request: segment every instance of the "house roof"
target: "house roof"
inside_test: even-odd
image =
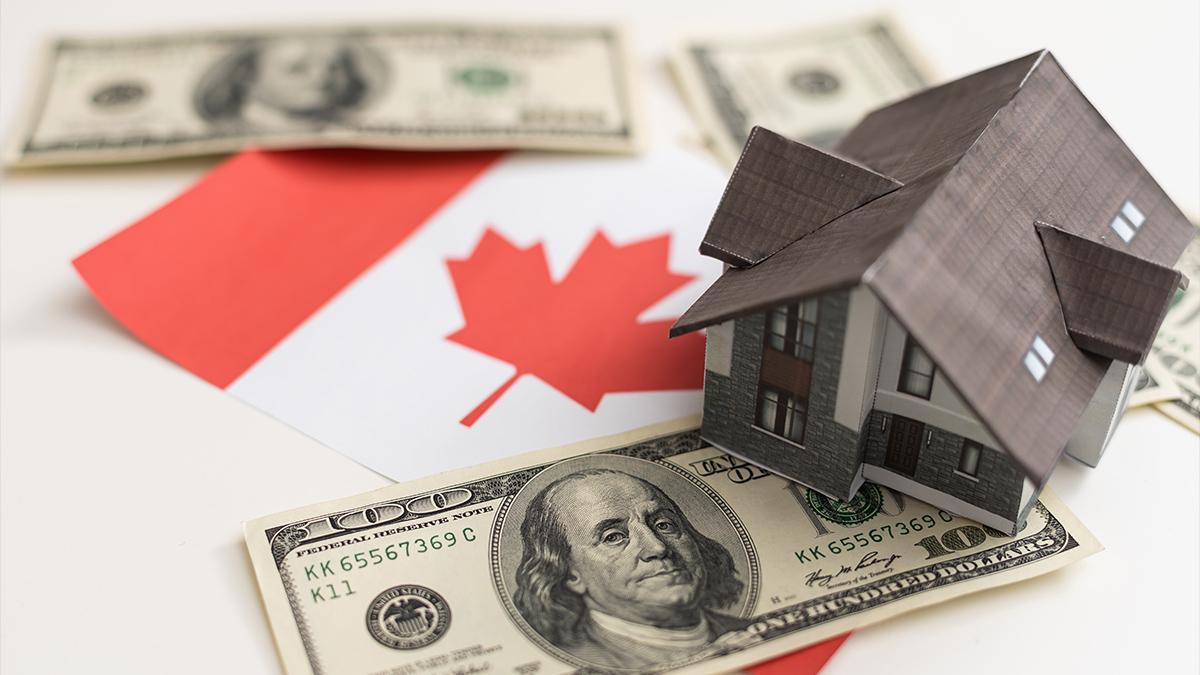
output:
[[[788,245],[850,211],[901,186],[900,182],[853,162],[787,139],[762,127],[755,127],[748,138],[745,151],[737,165],[701,245],[701,252],[737,267],[753,266]]]
[[[868,114],[835,148],[838,155],[908,185],[889,194],[878,203],[834,219],[835,230],[814,237],[812,227],[790,229],[774,221],[786,219],[786,209],[773,204],[753,209],[744,203],[748,195],[770,199],[773,195],[757,187],[758,175],[774,171],[773,182],[779,183],[786,170],[779,167],[791,158],[824,153],[755,126],[705,236],[732,253],[718,258],[726,261],[758,258],[760,229],[774,232],[799,231],[784,247],[791,249],[788,255],[772,256],[744,272],[756,271],[743,278],[734,269],[727,272],[675,323],[670,334],[677,335],[776,304],[781,296],[784,301],[842,286],[856,284],[949,171],[978,138],[992,118],[1012,99],[1040,56],[1038,52],[949,83],[926,90]],[[753,215],[769,213],[770,224],[751,225]],[[795,187],[793,191],[819,192],[824,186],[812,188]],[[711,246],[701,245],[701,252],[711,256]],[[839,158],[829,154],[830,163]]]
[[[937,186],[943,174],[930,174],[846,214],[830,225],[819,229],[792,243],[753,267],[728,269],[673,325],[670,334],[674,336],[740,316],[790,302],[798,298],[858,284],[866,271],[890,245],[905,223]]]
[[[1079,345],[1070,332],[1063,312],[1082,303],[1060,297],[1048,255],[1035,223],[1050,223],[1059,231],[1121,254],[1099,264],[1100,273],[1115,269],[1131,257],[1162,268],[1171,266],[1196,231],[1072,82],[1049,52],[1042,51],[937,87],[871,113],[837,147],[837,152],[904,185],[815,228],[798,226],[801,235],[755,265],[728,270],[674,325],[675,335],[825,291],[865,283],[925,349],[990,432],[1038,486],[1044,484],[1113,358],[1093,344]],[[1141,317],[1131,317],[1124,327],[1108,326],[1129,347],[1145,336]],[[1131,203],[1142,221],[1128,241],[1115,220]],[[1092,296],[1118,294],[1124,286],[1097,287]],[[1070,263],[1072,278],[1086,278],[1083,267]],[[1149,284],[1160,291],[1169,280],[1161,276]]]
[[[1044,223],[1038,223],[1036,227],[1043,244],[1063,313],[1067,331],[1074,343],[1086,351],[1128,363],[1141,364],[1149,354],[1158,328],[1164,319],[1176,290],[1185,279],[1181,272],[1123,252]]]

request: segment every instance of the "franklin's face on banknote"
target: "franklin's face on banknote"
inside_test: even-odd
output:
[[[515,600],[525,617],[558,646],[591,664],[633,668],[685,659],[723,633],[741,626],[738,619],[716,612],[736,600],[743,589],[728,549],[697,531],[677,504],[655,485],[624,472],[597,468],[573,472],[546,486],[531,502],[522,531],[524,552]]]
[[[562,485],[550,503],[565,531],[570,552],[567,588],[583,597],[589,607],[623,619],[666,626],[694,624],[698,613],[696,604],[705,573],[696,542],[682,524],[682,518],[675,506],[660,491],[641,480],[623,474],[608,473],[577,478]]]
[[[241,46],[215,64],[202,80],[197,95],[197,109],[206,120],[219,125],[246,125],[277,129],[280,124],[309,125],[332,122],[360,108],[380,79],[377,65],[382,63],[345,39],[298,36],[255,41]]]

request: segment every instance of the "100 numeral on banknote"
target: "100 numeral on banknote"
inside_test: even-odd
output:
[[[289,673],[427,673],[482,672],[559,673],[580,670],[718,672],[763,660],[911,609],[1050,571],[1100,549],[1094,538],[1052,495],[1046,494],[1014,538],[883,488],[867,484],[850,503],[835,501],[726,455],[700,440],[694,419],[566,448],[536,453],[246,523],[246,538],[275,636]]]

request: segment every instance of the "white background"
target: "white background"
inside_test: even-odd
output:
[[[279,668],[242,545],[239,524],[244,519],[383,486],[388,481],[196,379],[138,344],[94,303],[67,263],[76,254],[161,204],[202,175],[217,160],[203,159],[124,167],[8,173],[0,190],[0,581],[0,670],[6,673],[154,673],[277,672]],[[1151,411],[1135,411],[1123,422],[1099,471],[1065,460],[1050,483],[1108,549],[1056,574],[931,608],[856,633],[833,659],[826,672],[1195,672],[1199,669],[1200,440]],[[1049,46],[1102,113],[1186,212],[1200,214],[1200,10],[1195,2],[1069,3],[1009,0],[1005,2],[911,2],[889,6],[942,78],[952,77]],[[138,0],[6,0],[0,8],[0,132],[9,137],[34,69],[37,42],[55,31],[81,34],[262,23],[498,16],[498,2],[401,3],[215,0],[191,3]],[[661,67],[665,49],[675,31],[798,27],[869,11],[876,3],[725,2],[702,8],[697,3],[632,1],[570,6],[560,2],[503,3],[511,18],[624,18],[636,28],[641,65],[656,93],[649,101],[656,143],[692,135]]]

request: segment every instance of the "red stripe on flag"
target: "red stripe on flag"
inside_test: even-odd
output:
[[[499,152],[411,153],[358,150],[313,150],[286,152],[247,151],[227,161],[175,200],[75,259],[75,267],[103,305],[144,343],[216,386],[228,386],[315,311],[410,234],[501,156]]]
[[[751,675],[816,675],[849,636],[848,633],[760,664],[744,669]]]

